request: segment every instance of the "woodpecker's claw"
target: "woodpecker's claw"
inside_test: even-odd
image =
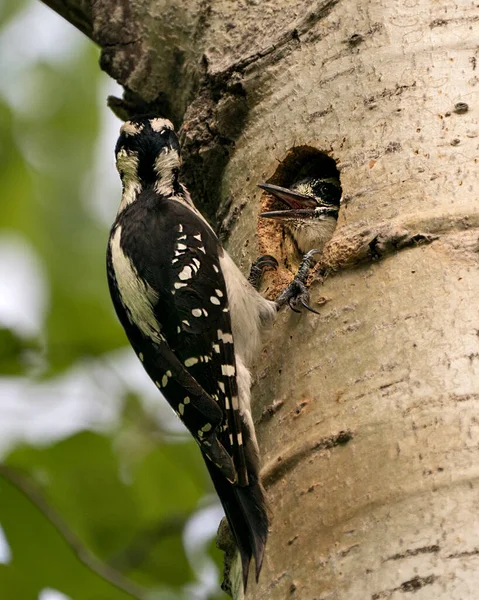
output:
[[[269,255],[262,255],[253,263],[255,266],[263,268],[263,270],[267,268],[268,267],[275,270],[278,266],[278,261],[273,256]]]
[[[301,312],[301,311],[296,309],[293,305],[292,302],[293,298],[291,298],[288,300],[288,304],[291,310],[296,313],[300,314]]]
[[[318,314],[320,313],[312,308],[309,304],[310,299],[308,286],[301,281],[295,278],[276,300],[279,309],[287,303],[292,311],[300,314],[301,310],[296,307],[302,306],[311,312]]]
[[[315,264],[314,256],[320,253],[320,251],[313,249],[306,254],[303,258],[298,269],[296,276],[286,289],[279,296],[276,301],[279,309],[287,303],[291,310],[298,313],[302,312],[296,308],[299,305],[316,314],[320,314],[308,304],[310,300],[309,290],[305,283],[309,274],[310,269]]]
[[[251,267],[250,272],[248,279],[249,283],[257,290],[260,288],[262,281],[263,276],[266,271],[271,270],[276,270],[278,266],[278,262],[273,256],[269,255],[264,255],[257,258]]]
[[[300,299],[302,306],[311,312],[318,315],[320,314],[319,312],[312,308],[305,302],[304,297],[303,297]],[[309,292],[308,295],[309,297]]]
[[[321,254],[321,250],[316,249],[312,249],[304,255],[302,260],[299,266],[295,279],[297,279],[304,283],[306,282],[310,270],[315,263],[314,256],[318,254]]]

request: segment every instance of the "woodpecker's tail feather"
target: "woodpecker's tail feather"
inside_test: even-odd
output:
[[[248,473],[249,485],[244,487],[231,484],[207,458],[206,463],[212,480],[225,512],[228,521],[239,550],[242,564],[244,589],[246,590],[250,561],[254,555],[256,570],[256,582],[259,579],[268,532],[268,519],[265,500],[262,488],[256,474]]]

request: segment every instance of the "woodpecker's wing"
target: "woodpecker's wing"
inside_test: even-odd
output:
[[[231,456],[240,485],[248,485],[248,471],[243,442],[246,427],[240,414],[239,408],[234,347],[226,286],[219,262],[219,254],[222,250],[214,233],[204,221],[181,202],[167,199],[153,193],[145,196],[125,209],[118,217],[116,231],[111,232],[113,240],[117,234],[119,250],[134,267],[136,274],[145,285],[144,297],[150,301],[151,314],[146,314],[144,308],[137,310],[136,321],[143,321],[143,332],[155,341],[146,348],[139,339],[137,344],[129,334],[130,340],[148,373],[198,442],[206,456],[219,467],[226,459],[221,453],[221,447]],[[220,408],[223,417],[219,423],[213,409],[207,407],[212,401]],[[198,392],[192,399],[192,391],[196,384],[204,393]],[[226,463],[221,470],[226,474],[231,469]],[[221,442],[217,446],[212,439],[212,433]],[[117,269],[113,256],[113,269],[118,277]]]

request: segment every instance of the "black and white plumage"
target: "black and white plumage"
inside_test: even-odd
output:
[[[212,229],[194,206],[188,192],[179,180],[180,157],[178,140],[169,121],[153,117],[138,117],[122,125],[116,149],[117,167],[123,183],[123,194],[118,213],[110,234],[107,256],[107,267],[109,287],[116,312],[132,346],[147,372],[198,443],[241,554],[244,586],[246,586],[250,560],[254,555],[257,578],[261,568],[268,527],[264,495],[259,479],[259,453],[250,407],[250,375],[248,367],[259,345],[261,327],[274,318],[278,307],[276,303],[264,299],[248,282],[222,247]]]
[[[300,253],[304,254],[313,249],[321,251],[327,242],[332,238],[337,222],[342,191],[339,179],[335,177],[322,178],[314,177],[299,178],[289,189],[270,184],[262,184],[258,186],[288,205],[285,209],[261,213],[262,217],[278,219],[282,222],[293,238]]]

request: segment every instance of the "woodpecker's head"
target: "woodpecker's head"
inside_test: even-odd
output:
[[[159,192],[170,193],[178,177],[180,165],[180,150],[178,140],[172,124],[169,120],[151,116],[143,116],[134,118],[124,123],[120,130],[120,135],[115,148],[116,165],[125,188],[131,185],[144,187],[156,185]]]
[[[288,206],[283,209],[261,213],[261,217],[277,219],[283,223],[291,233],[301,252],[305,253],[314,248],[321,250],[325,243],[332,237],[337,221],[342,190],[339,180],[335,177],[327,178],[306,177],[294,183],[290,189],[270,184],[258,184],[261,188],[277,198]]]

